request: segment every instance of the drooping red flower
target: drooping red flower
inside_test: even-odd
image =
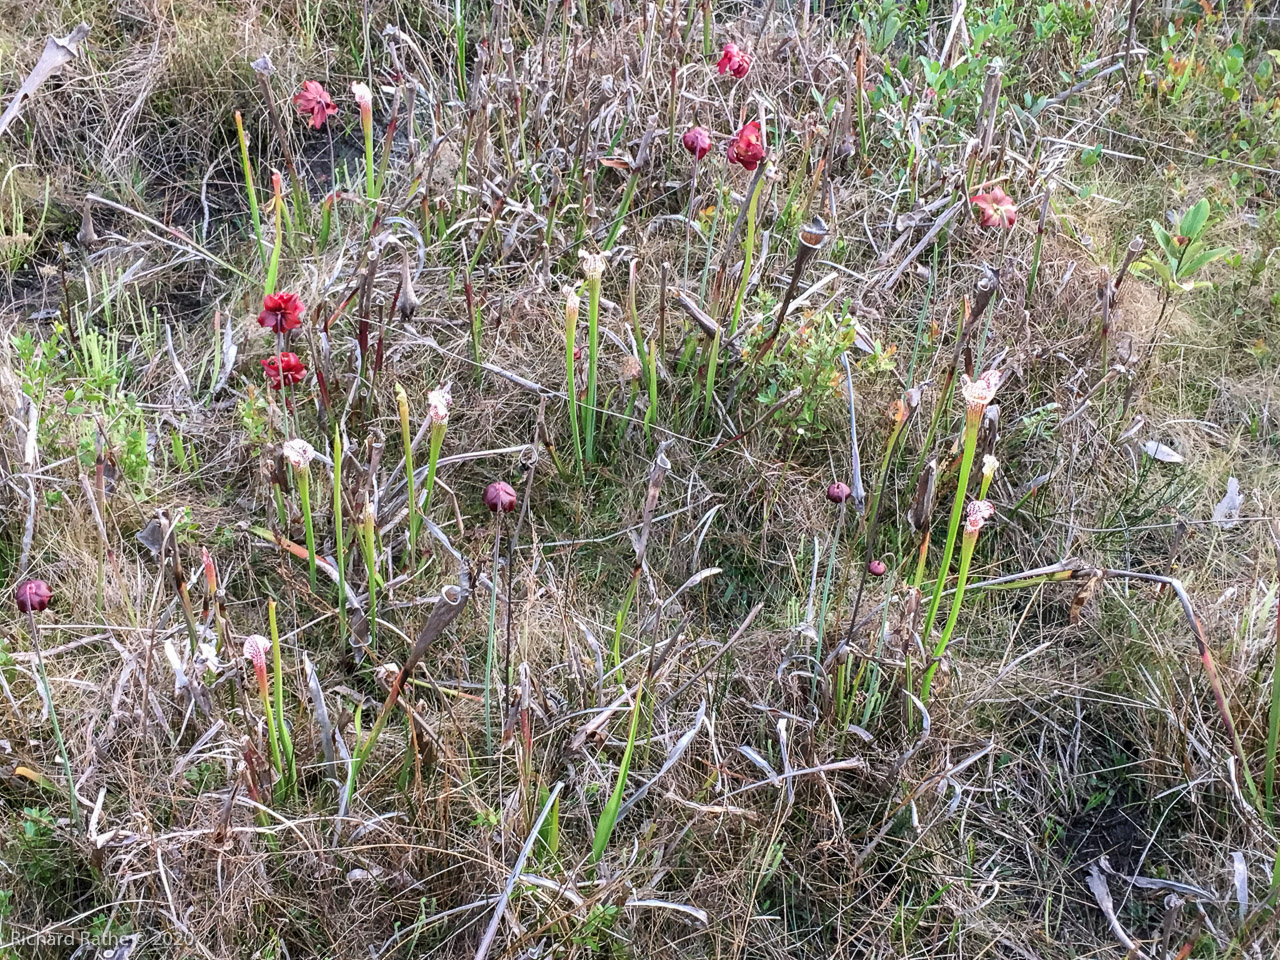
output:
[[[327,118],[334,115],[338,112],[336,105],[329,94],[321,84],[312,80],[303,81],[301,90],[293,98],[293,102],[301,115],[311,114],[310,122],[314,129],[320,130]]]
[[[483,503],[493,512],[511,512],[517,506],[517,496],[513,488],[504,481],[495,481],[487,486],[482,497]]]
[[[887,571],[887,566],[883,560],[877,559],[872,559],[868,564],[867,569],[870,574],[877,577],[883,576]]]
[[[306,374],[306,369],[297,354],[290,352],[285,352],[281,354],[271,356],[261,361],[272,389],[279,390],[284,386],[292,386],[302,382]]]
[[[291,293],[270,294],[264,297],[262,312],[258,316],[259,325],[278,333],[298,328],[301,324],[301,315],[305,309],[298,295]]]
[[[846,484],[840,481],[834,481],[828,487],[826,493],[828,500],[837,504],[842,503],[849,499],[852,493],[850,487]]]
[[[980,225],[984,227],[1000,227],[1010,228],[1016,223],[1017,205],[998,185],[988,192],[975,195],[971,201],[980,210]]]
[[[754,171],[765,155],[765,151],[760,124],[756,121],[750,121],[739,130],[729,145],[727,157],[729,162],[741,165],[745,170]]]
[[[747,75],[750,67],[750,58],[733,43],[726,43],[723,48],[722,56],[717,65],[719,74],[731,73],[735,78],[742,79]]]
[[[47,608],[52,597],[52,591],[46,582],[37,578],[20,583],[15,592],[15,602],[19,611],[25,613],[42,611]]]
[[[711,140],[709,134],[703,128],[696,126],[683,133],[682,142],[685,149],[694,156],[695,160],[701,160],[709,151],[711,147]]]

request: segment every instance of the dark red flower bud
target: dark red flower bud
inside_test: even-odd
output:
[[[38,579],[26,580],[18,586],[15,593],[15,600],[18,610],[23,613],[43,611],[47,608],[52,597],[52,591],[46,582]]]
[[[279,390],[284,386],[291,386],[302,382],[306,374],[306,369],[297,355],[291,352],[285,352],[260,361],[271,384],[272,389]]]
[[[262,312],[258,316],[259,325],[278,333],[298,328],[301,324],[301,315],[305,309],[298,295],[291,293],[269,294],[264,297]]]
[[[741,165],[745,170],[754,171],[765,155],[760,124],[756,121],[751,121],[742,127],[729,144],[727,156],[729,162]]]
[[[512,512],[517,506],[517,497],[515,491],[509,484],[503,481],[495,481],[487,486],[483,495],[483,503],[493,512]]]
[[[868,572],[872,575],[878,577],[883,576],[887,570],[887,566],[884,561],[877,559],[873,559],[868,564]]]
[[[852,493],[850,487],[846,484],[837,480],[829,485],[826,492],[827,497],[831,502],[839,504],[848,500]]]
[[[709,134],[702,127],[695,126],[685,132],[682,138],[682,143],[685,149],[694,156],[696,160],[701,160],[709,151],[711,147],[711,140]]]

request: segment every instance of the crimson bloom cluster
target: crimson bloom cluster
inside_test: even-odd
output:
[[[762,128],[758,121],[750,121],[742,126],[730,140],[727,151],[727,158],[730,163],[738,164],[748,171],[754,171],[765,156]],[[749,73],[751,58],[735,44],[726,42],[717,66],[719,73],[741,79]],[[682,146],[698,161],[702,160],[711,149],[711,135],[700,126],[693,126],[682,135]]]

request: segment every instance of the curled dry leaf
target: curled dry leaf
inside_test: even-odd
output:
[[[1227,529],[1233,528],[1238,525],[1240,511],[1243,505],[1243,498],[1239,491],[1239,480],[1234,476],[1228,478],[1225,496],[1215,507],[1212,517],[1213,522]]]
[[[1147,455],[1156,460],[1165,463],[1180,464],[1185,462],[1184,457],[1171,447],[1158,441],[1150,440],[1142,443],[1142,449]]]
[[[49,37],[46,41],[45,47],[35,66],[23,82],[4,113],[0,117],[0,134],[2,134],[19,114],[24,101],[33,95],[43,82],[58,72],[79,54],[79,46],[87,36],[90,29],[88,23],[81,23],[63,38]]]

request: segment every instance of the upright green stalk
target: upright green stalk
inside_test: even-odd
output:
[[[269,259],[264,287],[264,294],[268,296],[275,292],[278,277],[280,256],[282,247],[283,235],[282,213],[284,206],[281,194],[282,186],[279,175],[275,174],[273,178],[274,191],[272,205],[274,220],[274,235],[272,249]]]
[[[926,670],[922,683],[920,699],[922,704],[927,704],[933,678],[954,630],[962,603],[970,565],[980,529],[993,512],[991,505],[985,500],[979,500],[969,504],[967,521],[965,521],[957,585],[947,620]]]
[[[82,823],[76,793],[74,777],[69,762],[69,757],[61,730],[43,659],[33,608],[29,606],[27,610],[28,622],[36,659],[39,680],[44,692],[45,700],[48,705],[50,719],[67,783],[68,797],[73,826],[78,830]]]
[[[736,334],[747,289],[749,284],[754,250],[757,202],[765,179],[758,175],[755,179],[755,186],[747,201],[747,214],[746,235],[744,240],[742,274],[731,315],[729,329],[729,336]],[[709,349],[707,367],[703,416],[708,417],[711,411],[720,343],[719,324]]]
[[[368,614],[367,621],[371,647],[376,648],[376,625],[377,609],[376,600],[378,580],[376,550],[376,518],[371,504],[366,499],[362,519],[362,544],[366,567],[368,587]]]
[[[997,371],[989,371],[976,381],[970,382],[967,377],[963,377],[963,391],[966,402],[966,414],[963,451],[957,481],[957,488],[949,523],[946,543],[928,612],[921,634],[922,641],[927,644],[939,607],[953,555],[957,535],[960,525],[972,462],[976,451],[977,436],[985,408],[993,396],[999,379]]]
[[[1280,606],[1278,606],[1272,674],[1272,684],[1264,776],[1264,789],[1267,810],[1274,825],[1277,813],[1274,796],[1277,750],[1280,745]]]
[[[247,141],[241,114],[236,110],[235,118],[247,198],[254,230],[259,258],[264,258],[262,247],[262,227],[258,202],[253,178],[252,165],[248,154]]]
[[[415,493],[414,464],[411,438],[408,399],[406,392],[400,384],[396,383],[394,388],[398,406],[401,429],[408,497],[409,519],[408,517],[410,553],[416,563],[417,553],[416,544],[419,527],[419,518]]]
[[[342,447],[340,436],[340,425],[335,422],[333,444],[333,509],[335,544],[335,559],[338,576],[338,604],[339,636],[341,640],[346,634],[346,593],[341,469]]]
[[[274,720],[284,766],[280,770],[290,792],[296,782],[296,772],[293,747],[284,713],[282,659],[276,617],[276,605],[274,600],[268,600],[268,615],[273,661]]]
[[[593,840],[592,851],[588,862],[593,865],[600,860],[608,844],[618,818],[635,744],[641,707],[644,700],[644,683],[643,678],[636,690],[631,715],[628,737],[615,785],[597,824]]]
[[[575,289],[566,287],[565,319],[566,323],[566,375],[569,415],[574,447],[575,459],[579,478],[583,479],[583,454],[578,415],[578,404],[576,386],[575,343],[580,307],[580,301]]]
[[[309,583],[313,594],[318,591],[316,572],[317,563],[314,530],[309,492],[310,478],[309,464],[316,453],[309,443],[300,439],[292,439],[283,444],[283,452],[291,467],[297,484],[302,508],[309,569]]]
[[[595,462],[595,440],[597,393],[597,378],[599,335],[598,323],[601,280],[605,265],[605,258],[597,253],[585,257],[584,266],[588,290],[588,376],[586,401],[584,411],[586,418],[584,453],[586,462]]]
[[[283,778],[284,770],[282,763],[282,755],[274,711],[272,707],[267,675],[266,656],[272,645],[271,641],[261,635],[255,634],[245,638],[243,648],[244,656],[253,662],[260,701],[268,727],[268,736],[272,765],[277,774]],[[269,607],[269,613],[272,617],[274,613],[273,607]]]
[[[428,470],[425,480],[425,498],[423,510],[424,517],[429,511],[432,497],[439,454],[447,431],[449,409],[451,404],[451,392],[449,383],[428,393],[429,416],[431,423],[429,439],[429,453]]]
[[[377,187],[376,170],[374,162],[372,110],[372,92],[366,84],[356,82],[352,84],[352,91],[358,103],[364,142],[366,185],[366,197],[370,200],[377,200]]]
[[[484,680],[483,704],[485,716],[486,747],[489,757],[494,756],[494,748],[492,714],[492,674],[496,643],[496,624],[501,533],[501,522],[500,514],[496,520],[493,555],[492,559],[490,601]]]

